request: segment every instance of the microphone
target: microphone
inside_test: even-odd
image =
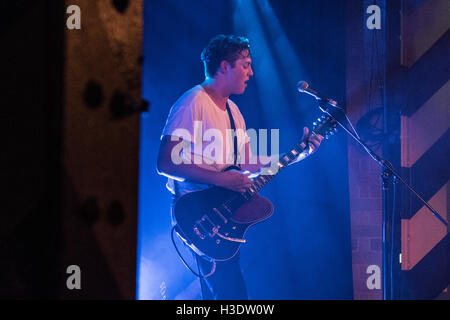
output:
[[[305,81],[299,81],[297,85],[297,87],[298,91],[302,93],[306,93],[314,97],[318,100],[322,100],[331,105],[335,107],[339,104],[335,101],[321,94],[317,91],[310,87],[309,84]]]

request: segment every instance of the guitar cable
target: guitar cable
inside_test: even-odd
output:
[[[212,259],[209,261],[213,263],[211,270],[207,275],[201,275],[200,267],[198,262],[198,258],[203,258],[201,257],[196,257],[198,272],[199,273],[196,272],[190,267],[182,256],[175,242],[174,237],[174,232],[177,226],[176,225],[172,227],[171,234],[171,239],[174,247],[178,255],[185,266],[187,268],[197,277],[201,279],[204,279],[214,274],[216,269],[216,261]],[[195,252],[193,254],[197,255]]]

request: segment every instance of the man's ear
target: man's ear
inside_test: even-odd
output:
[[[222,60],[219,67],[219,71],[224,74],[231,68],[231,66],[226,60]]]

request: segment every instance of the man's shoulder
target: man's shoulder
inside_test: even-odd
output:
[[[184,92],[180,97],[174,104],[174,106],[190,106],[194,105],[199,102],[202,102],[205,98],[204,92],[200,84]]]

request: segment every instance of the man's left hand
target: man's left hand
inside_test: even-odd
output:
[[[323,138],[324,137],[319,134],[312,134],[310,133],[308,128],[306,127],[304,127],[302,141],[308,141],[308,142],[310,149],[310,154],[315,153],[319,147]]]

